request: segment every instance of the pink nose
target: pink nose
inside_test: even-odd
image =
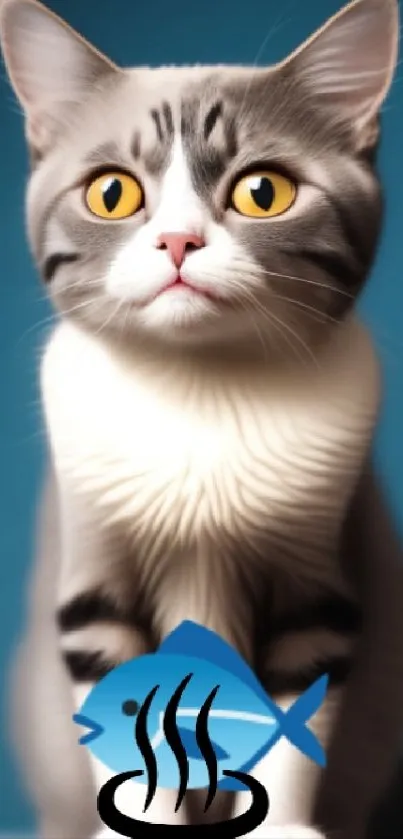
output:
[[[168,250],[175,267],[179,269],[183,264],[186,254],[194,250],[204,247],[205,243],[202,237],[189,233],[164,233],[159,236],[157,243],[157,248]]]

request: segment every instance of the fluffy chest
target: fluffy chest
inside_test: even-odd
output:
[[[61,326],[53,337],[44,359],[42,380],[45,410],[56,469],[61,480],[95,507],[103,523],[121,526],[151,550],[152,544],[192,545],[198,542],[234,543],[240,540],[258,550],[270,533],[275,538],[333,539],[353,482],[368,445],[377,405],[377,377],[369,362],[372,357],[364,338],[356,339],[362,369],[352,370],[339,346],[336,370],[324,370],[310,378],[299,375],[288,381],[274,375],[265,364],[230,371],[215,367],[201,371],[192,366],[139,356],[133,360],[119,359],[92,339],[72,327]],[[366,382],[362,382],[365,356]]]

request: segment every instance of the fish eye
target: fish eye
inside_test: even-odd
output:
[[[139,709],[139,703],[135,700],[129,699],[124,701],[122,705],[122,713],[127,716],[131,717],[136,716]]]

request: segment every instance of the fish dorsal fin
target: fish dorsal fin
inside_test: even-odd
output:
[[[250,668],[236,651],[225,641],[212,631],[190,620],[184,621],[165,638],[158,650],[158,654],[179,655],[202,659],[230,673],[244,683],[272,710],[275,705],[271,702],[259,681]]]

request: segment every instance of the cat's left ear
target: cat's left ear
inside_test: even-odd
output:
[[[48,150],[56,134],[69,124],[74,106],[82,101],[91,91],[93,86],[108,74],[122,72],[107,58],[98,51],[56,15],[36,0],[0,0],[0,41],[6,67],[14,90],[23,108],[26,119],[26,132],[30,145],[40,154]]]
[[[372,146],[377,138],[379,112],[391,85],[397,63],[399,39],[399,19],[398,0],[355,0],[333,17],[287,59],[281,66],[291,68],[310,93],[317,98],[318,107],[328,110],[330,120],[336,122],[348,123],[352,128],[357,150]]]

